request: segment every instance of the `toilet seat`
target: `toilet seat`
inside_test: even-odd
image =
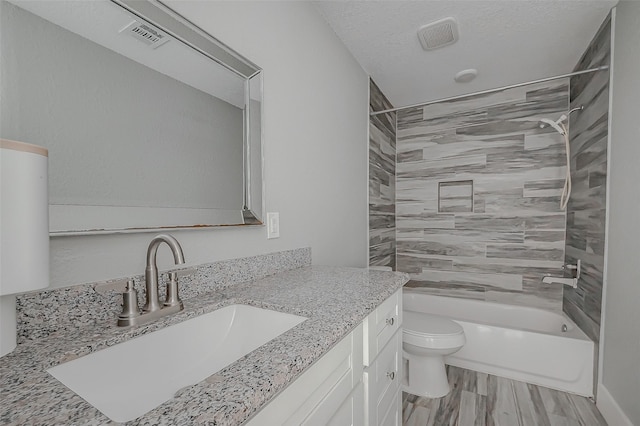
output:
[[[403,342],[413,345],[425,348],[442,349],[459,347],[463,346],[466,341],[463,328],[457,323],[447,318],[435,315],[417,312],[405,311],[403,319]]]

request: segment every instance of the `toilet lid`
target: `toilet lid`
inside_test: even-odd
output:
[[[428,336],[446,336],[463,334],[463,328],[457,323],[447,318],[435,315],[417,312],[405,311],[403,314],[403,333],[408,334]]]

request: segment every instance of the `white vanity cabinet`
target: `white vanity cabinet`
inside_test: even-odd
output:
[[[400,289],[384,302],[364,320],[364,352],[363,357],[364,369],[363,382],[365,393],[365,424],[370,426],[379,425],[401,425],[401,389],[400,384],[402,376],[402,334],[401,330],[402,318],[402,293]]]
[[[402,311],[402,297],[400,289],[377,308],[349,334],[284,390],[271,402],[245,424],[251,426],[292,425],[397,425],[401,425],[401,393],[399,384],[401,379]]]
[[[349,335],[342,340],[283,391],[271,402],[245,424],[252,426],[285,425],[365,425],[363,407],[364,389],[362,385],[363,365],[363,327],[360,323]]]

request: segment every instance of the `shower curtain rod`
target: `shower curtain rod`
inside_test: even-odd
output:
[[[573,72],[561,75],[510,85],[492,89],[485,90],[467,94],[454,96],[405,106],[378,111],[371,112],[370,116],[406,109],[430,105],[435,103],[451,101],[467,97],[486,94],[490,93],[528,85],[550,81],[557,79],[565,78],[609,69],[608,65],[598,67],[580,71]]]

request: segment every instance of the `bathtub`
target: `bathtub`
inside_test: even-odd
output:
[[[403,310],[423,312],[451,318],[463,327],[467,342],[461,350],[445,359],[446,364],[590,397],[593,396],[594,343],[565,315],[539,309],[466,299],[436,296],[404,288],[403,293]]]

